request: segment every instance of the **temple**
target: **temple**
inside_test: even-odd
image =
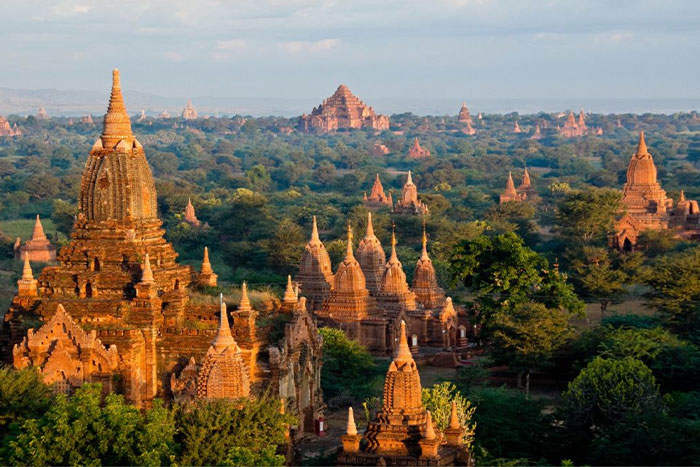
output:
[[[377,174],[368,198],[365,192],[363,199],[363,204],[370,209],[378,209],[386,207],[393,209],[393,201],[390,193],[385,195],[384,189],[378,174]]]
[[[25,244],[20,246],[20,238],[15,242],[14,253],[16,259],[21,260],[27,257],[30,261],[37,262],[48,262],[56,260],[56,247],[51,244],[44,232],[39,215],[37,215],[31,238]]]
[[[191,198],[188,198],[188,202],[185,208],[184,215],[184,221],[194,227],[199,227],[203,224],[197,219],[194,207],[191,202]]]
[[[536,191],[532,185],[532,184],[527,166],[524,170],[523,177],[521,183],[516,190],[522,197],[524,199],[533,200],[537,195]]]
[[[41,105],[36,116],[37,121],[38,120],[47,120],[50,118],[44,106],[42,105]]]
[[[542,137],[541,131],[539,123],[537,123],[534,130],[532,136],[531,134],[531,139],[536,140],[541,139]]]
[[[0,137],[8,137],[19,136],[23,133],[18,128],[16,123],[11,126],[9,122],[4,117],[0,116]]]
[[[389,126],[389,117],[376,114],[373,108],[368,106],[353,94],[346,85],[341,84],[332,96],[324,100],[320,106],[314,108],[310,115],[304,114],[300,117],[298,125],[299,130],[307,132],[313,131],[322,133],[336,131],[340,129],[369,129],[378,131],[387,130]]]
[[[415,159],[427,158],[431,156],[431,152],[427,149],[421,146],[418,138],[416,137],[414,140],[413,144],[409,149],[408,153],[408,157]]]
[[[697,202],[692,200],[686,200],[683,191],[675,208],[672,200],[661,187],[657,179],[657,172],[652,156],[649,152],[645,142],[644,133],[641,131],[636,152],[631,158],[627,172],[627,180],[624,186],[622,202],[626,212],[624,216],[616,223],[614,235],[612,239],[613,246],[629,251],[635,247],[639,234],[645,230],[660,230],[673,229],[678,236],[687,237],[697,237],[700,226],[700,213]]]
[[[401,198],[396,203],[393,210],[394,213],[400,214],[423,215],[428,214],[429,210],[427,206],[423,202],[418,199],[418,195],[417,188],[412,179],[411,171],[408,172],[407,180],[402,190]]]
[[[472,135],[476,134],[476,130],[473,127],[471,121],[469,121],[466,123],[466,127],[463,129],[462,130],[463,133],[468,135]]]
[[[581,136],[584,134],[584,130],[580,127],[575,118],[573,112],[569,112],[567,119],[563,127],[559,129],[559,134],[563,137],[569,138]]]
[[[473,465],[471,454],[464,440],[465,428],[459,423],[456,406],[453,402],[449,425],[441,432],[434,424],[431,413],[424,407],[421,398],[422,387],[418,368],[409,348],[406,332],[406,324],[402,321],[400,325],[398,346],[386,375],[381,408],[374,419],[370,421],[364,434],[358,433],[351,407],[349,411],[346,433],[341,439],[344,448],[337,458],[338,465],[417,465],[432,466],[455,465]]]
[[[283,400],[287,408],[299,418],[298,432],[310,431],[323,408],[320,386],[321,339],[304,306],[296,306],[280,340],[270,342],[271,326],[260,321],[247,296],[245,283],[237,309],[229,314],[225,305],[191,300],[198,285],[216,285],[206,249],[200,272],[177,263],[177,254],[163,236],[165,232],[157,216],[156,195],[153,177],[143,148],[132,131],[121,92],[119,71],[114,69],[112,91],[102,133],[90,150],[83,174],[78,204],[79,208],[69,243],[60,250],[57,266],[45,267],[36,280],[27,259],[17,292],[4,319],[0,341],[3,356],[16,367],[36,366],[46,379],[67,394],[83,382],[102,382],[104,391],[121,393],[134,405],[147,407],[155,397],[185,401],[198,398],[234,398],[268,393]],[[38,322],[35,330],[28,328]]]
[[[458,121],[461,123],[470,124],[470,126],[473,122],[468,109],[466,103],[463,103],[458,115]]]
[[[359,342],[376,355],[385,356],[396,347],[400,321],[406,321],[409,330],[412,352],[423,346],[443,349],[452,358],[454,350],[467,345],[467,329],[468,321],[465,310],[455,308],[451,300],[438,285],[436,273],[427,250],[427,235],[423,232],[423,247],[421,256],[415,266],[412,288],[408,285],[403,267],[396,250],[396,236],[392,234],[391,254],[388,261],[381,243],[374,233],[371,214],[369,213],[366,232],[354,253],[352,247],[352,233],[349,227],[345,257],[338,267],[334,276],[330,271],[330,261],[314,225],[311,239],[302,257],[298,278],[302,294],[316,297],[310,308],[319,321],[319,325],[342,329],[350,338]]]
[[[94,123],[92,116],[89,113],[88,115],[82,116],[80,119],[80,123],[84,124],[93,125]]]
[[[384,156],[390,153],[390,151],[388,147],[384,144],[378,142],[374,144],[372,148],[371,153],[373,156],[378,157]]]
[[[522,132],[522,131],[517,120],[514,122],[513,133],[518,134]]]
[[[503,204],[507,202],[519,202],[524,200],[525,196],[517,191],[514,184],[512,176],[512,172],[509,172],[508,178],[504,192],[500,194],[500,204]]]
[[[191,100],[192,99],[188,99],[186,107],[182,110],[181,117],[186,120],[193,120],[198,118],[198,114],[196,110],[193,106]]]

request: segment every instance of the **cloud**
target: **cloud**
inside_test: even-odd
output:
[[[68,17],[77,15],[86,14],[93,9],[93,6],[81,1],[65,0],[60,2],[50,9],[51,13],[56,16]]]
[[[238,52],[244,50],[248,47],[248,43],[244,40],[240,39],[234,39],[230,40],[223,40],[217,42],[217,49],[220,50],[232,52]]]
[[[338,47],[340,41],[337,39],[329,38],[316,41],[287,41],[278,43],[278,46],[289,54],[295,55],[305,53],[316,53],[330,51]]]
[[[615,31],[613,32],[598,34],[594,36],[595,41],[601,43],[618,43],[625,42],[631,40],[635,38],[635,33],[628,31]]]

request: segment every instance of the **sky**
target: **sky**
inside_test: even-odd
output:
[[[0,0],[0,87],[20,89],[54,89],[104,91],[115,66],[121,70],[123,88],[165,96],[194,96],[300,98],[321,99],[330,95],[341,82],[366,101],[376,98],[466,99],[535,98],[571,99],[590,98],[700,98],[700,1],[694,0],[328,0],[56,0]]]

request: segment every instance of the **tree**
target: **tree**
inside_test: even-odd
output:
[[[601,189],[578,191],[567,193],[557,206],[555,230],[562,236],[571,242],[583,242],[587,244],[606,244],[608,235],[612,231],[615,217],[619,212],[621,207],[621,195],[617,190]]]
[[[306,234],[299,225],[288,219],[283,219],[277,226],[275,234],[269,241],[270,260],[273,266],[280,268],[284,271],[289,272],[298,267],[299,261],[302,255],[306,241]]]
[[[293,415],[280,413],[280,400],[267,396],[257,399],[243,399],[237,400],[219,399],[210,401],[202,400],[195,403],[179,407],[175,416],[178,429],[176,440],[180,446],[179,465],[284,465],[284,457],[275,453],[276,448],[285,444],[288,426],[297,423]]]
[[[52,392],[50,387],[44,384],[42,378],[34,367],[18,370],[7,367],[0,367],[0,438],[6,434],[13,423],[20,423],[24,419],[37,417],[44,413],[50,405]]]
[[[265,191],[269,188],[272,182],[271,178],[265,166],[261,164],[257,164],[252,167],[246,172],[246,176],[251,187],[256,190]]]
[[[72,230],[74,222],[74,217],[77,211],[75,207],[69,203],[62,200],[58,199],[53,201],[53,208],[51,218],[57,230],[68,236]]]
[[[106,396],[102,405],[101,384],[84,384],[69,398],[61,393],[54,397],[48,410],[39,417],[25,419],[20,425],[16,425],[4,442],[3,456],[8,464],[56,465],[97,464],[118,465],[159,465],[170,464],[175,461],[174,442],[175,426],[171,413],[158,400],[145,414],[124,401],[123,396],[112,394]]]
[[[421,395],[422,402],[425,408],[430,411],[433,423],[435,428],[441,431],[447,429],[450,421],[452,406],[453,400],[457,408],[457,414],[461,426],[465,428],[463,439],[466,446],[471,447],[474,437],[475,424],[472,423],[472,418],[476,409],[457,389],[455,385],[448,381],[434,384],[431,388],[423,388]]]
[[[609,359],[598,357],[589,363],[569,385],[567,391],[562,394],[567,422],[574,427],[598,427],[618,423],[632,416],[660,414],[664,411],[656,380],[651,371],[643,362],[632,357],[626,357],[622,359]]]
[[[479,318],[488,330],[493,316],[497,313],[510,310],[518,304],[533,302],[540,303],[549,308],[566,310],[572,313],[580,313],[584,305],[576,296],[571,285],[567,283],[566,276],[551,268],[544,257],[523,245],[522,239],[513,233],[507,233],[493,237],[483,235],[473,240],[463,240],[456,245],[449,260],[453,278],[461,281],[472,291],[479,306]]]
[[[609,256],[609,250],[601,247],[584,246],[582,250],[582,258],[576,258],[572,263],[571,268],[574,273],[573,278],[579,285],[588,298],[597,300],[600,304],[601,316],[601,321],[610,303],[618,303],[626,291],[625,286],[629,278],[626,272],[614,265]]]
[[[348,338],[342,330],[327,328],[318,329],[323,338],[323,364],[321,376],[322,390],[327,401],[335,397],[344,394],[357,399],[362,400],[371,395],[376,377],[380,375],[377,363],[365,347],[355,341]],[[352,380],[352,384],[347,383]]]
[[[549,308],[539,303],[518,303],[509,312],[496,314],[492,323],[492,337],[491,344],[494,348],[497,361],[503,362],[519,371],[519,383],[524,373],[526,394],[529,394],[530,373],[532,368],[542,368],[548,365],[555,352],[567,342],[572,333],[567,317],[562,310]]]

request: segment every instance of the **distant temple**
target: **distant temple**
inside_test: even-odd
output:
[[[534,130],[533,134],[531,135],[531,139],[537,140],[542,138],[541,130],[539,124],[540,123],[537,123]]]
[[[182,112],[181,117],[186,120],[193,120],[198,118],[198,114],[196,110],[193,106],[191,100],[192,99],[188,99],[186,107],[184,108]]]
[[[511,171],[509,174],[504,192],[500,194],[500,204],[503,204],[507,202],[518,202],[523,201],[527,196],[523,193],[519,193],[516,189],[513,180]]]
[[[441,433],[434,424],[431,413],[425,409],[421,399],[422,388],[418,367],[412,355],[407,334],[405,322],[401,321],[398,331],[398,344],[392,361],[386,374],[381,408],[374,419],[370,421],[364,434],[359,435],[351,406],[349,410],[346,434],[341,437],[343,448],[337,459],[339,465],[360,465],[367,466],[384,465],[401,466],[418,465],[424,466],[473,465],[473,460],[464,440],[465,427],[460,424],[456,404],[452,403],[449,426]]]
[[[568,138],[579,137],[588,134],[592,134],[600,136],[603,134],[602,128],[589,128],[585,121],[585,114],[582,108],[577,121],[572,111],[568,113],[567,119],[563,127],[558,128],[558,133],[563,137]]]
[[[471,121],[467,121],[466,123],[466,127],[462,130],[462,132],[468,135],[472,135],[476,134],[476,130],[473,127]]]
[[[297,434],[312,431],[323,407],[320,379],[322,341],[302,296],[290,312],[290,320],[281,326],[282,336],[273,339],[268,322],[270,315],[260,320],[243,285],[237,309],[229,313],[224,302],[213,304],[192,300],[199,286],[217,285],[206,248],[200,271],[177,263],[177,254],[165,237],[157,211],[157,197],[154,180],[143,147],[134,135],[121,93],[119,71],[114,69],[112,90],[103,130],[90,151],[83,174],[78,202],[79,209],[70,242],[59,251],[58,265],[44,268],[35,280],[27,255],[17,293],[4,319],[0,339],[3,359],[18,368],[35,366],[44,379],[66,394],[85,382],[102,382],[104,391],[123,394],[130,403],[144,408],[156,397],[180,401],[205,398],[234,398],[268,392],[283,400],[285,407],[298,418]]]
[[[191,225],[195,227],[200,227],[201,223],[196,216],[194,207],[191,202],[191,199],[188,198],[188,202],[185,208],[184,215],[184,221]]]
[[[315,297],[309,307],[318,318],[320,325],[329,326],[343,330],[349,337],[363,344],[375,355],[385,355],[394,349],[401,320],[407,321],[411,336],[411,349],[417,351],[420,346],[436,347],[448,350],[467,345],[467,318],[464,310],[457,311],[438,284],[434,268],[427,251],[427,240],[424,232],[422,254],[415,267],[412,288],[408,285],[404,271],[396,251],[396,238],[393,234],[391,252],[388,260],[380,242],[374,233],[371,212],[368,216],[367,230],[356,251],[352,249],[352,232],[348,226],[347,248],[345,256],[333,275],[330,260],[314,226],[311,238],[302,257],[298,278],[303,295]]]
[[[24,261],[25,257],[34,262],[48,262],[56,260],[56,247],[51,244],[44,232],[39,215],[37,215],[31,238],[25,244],[20,246],[20,240],[18,237],[15,243],[14,252],[15,258]]]
[[[471,124],[473,123],[468,109],[466,105],[466,103],[463,103],[458,115],[458,120],[460,123]]]
[[[371,190],[370,196],[368,198],[365,192],[363,200],[363,204],[370,209],[377,209],[385,207],[393,208],[393,202],[391,194],[386,195],[378,174],[377,174]]]
[[[380,157],[389,154],[390,152],[389,148],[385,145],[380,143],[375,143],[372,148],[371,154],[376,157]]]
[[[527,170],[527,166],[524,170],[522,181],[518,187],[516,191],[521,195],[523,199],[527,199],[532,200],[537,197],[536,191],[532,185],[528,169]]]
[[[146,120],[147,118],[144,108],[143,110],[142,108],[136,120],[138,122],[142,122]]]
[[[322,132],[330,132],[342,129],[370,129],[380,131],[389,129],[389,118],[384,115],[377,115],[372,107],[368,106],[351,93],[347,85],[341,84],[332,96],[324,100],[320,106],[314,108],[310,115],[304,114],[300,117],[298,125],[299,130],[307,132],[313,131]]]
[[[171,117],[170,113],[166,110],[165,110],[159,114],[158,118],[163,119],[167,119],[171,118]]]
[[[94,124],[94,122],[91,115],[89,114],[85,116],[83,116],[80,118],[80,122],[83,124],[90,124],[90,125]]]
[[[517,119],[514,124],[513,133],[518,134],[522,132],[522,131],[519,125]]]
[[[631,158],[627,172],[627,181],[623,189],[622,203],[627,213],[616,223],[615,233],[612,239],[613,246],[626,250],[632,250],[636,244],[639,234],[645,230],[660,230],[673,229],[677,235],[682,237],[697,236],[700,225],[700,214],[697,201],[687,200],[682,192],[678,203],[674,209],[672,199],[668,197],[657,181],[657,172],[652,156],[648,151],[645,141],[643,132],[641,132],[636,152]]]
[[[0,137],[8,137],[19,136],[23,133],[18,128],[16,122],[12,127],[10,124],[4,117],[0,116]]]
[[[47,120],[50,118],[44,106],[42,105],[41,105],[37,114],[36,117],[39,120]]]
[[[431,156],[430,150],[426,149],[421,146],[418,138],[416,137],[414,140],[413,144],[409,149],[408,153],[408,157],[416,159],[426,158]]]
[[[401,198],[396,203],[393,210],[394,213],[403,214],[424,215],[428,213],[429,209],[423,202],[418,199],[418,195],[417,188],[412,179],[411,171],[409,170],[406,182],[402,190]]]

